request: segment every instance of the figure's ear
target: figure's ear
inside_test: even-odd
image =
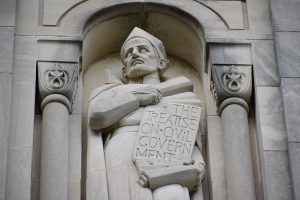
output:
[[[127,82],[129,81],[126,73],[126,69],[124,66],[122,69],[122,82],[125,83],[129,83]]]
[[[124,68],[123,66],[122,70],[122,74],[123,78],[127,78],[125,66]]]
[[[162,59],[161,59],[159,63],[159,67],[158,67],[160,75],[161,76],[166,70],[168,66],[168,62],[170,61]]]

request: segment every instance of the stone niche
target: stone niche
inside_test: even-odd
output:
[[[87,199],[93,199],[101,197],[106,190],[101,183],[105,174],[105,168],[102,164],[105,159],[100,156],[101,147],[103,142],[101,136],[88,128],[87,121],[87,114],[89,98],[90,93],[96,88],[105,84],[105,80],[106,69],[110,70],[116,75],[121,76],[122,64],[120,60],[120,50],[123,43],[134,27],[139,27],[160,39],[164,44],[169,61],[169,66],[162,79],[167,80],[175,76],[183,75],[192,80],[194,87],[194,92],[201,100],[202,104],[201,133],[205,133],[206,124],[205,105],[204,93],[202,83],[202,77],[205,73],[206,57],[206,45],[202,27],[192,16],[177,9],[157,4],[150,4],[146,6],[141,4],[127,4],[122,6],[117,6],[107,9],[100,13],[95,15],[86,23],[83,31],[82,52],[83,92],[83,103],[84,107],[83,128],[84,142],[87,153],[87,157],[83,159],[87,159],[87,165],[83,166],[85,175],[87,176],[86,183],[87,187],[85,192]],[[199,194],[195,193],[193,199],[199,199],[203,189],[200,189]],[[205,145],[202,141],[204,147],[202,152],[205,152]],[[205,190],[206,200],[208,196]]]
[[[108,182],[106,178],[108,173],[105,163],[105,147],[108,137],[102,137],[101,132],[93,131],[88,123],[88,112],[91,92],[107,83],[107,70],[111,71],[111,78],[121,77],[122,65],[120,57],[120,51],[123,43],[134,28],[139,27],[162,41],[166,51],[169,62],[169,67],[163,75],[162,81],[166,81],[178,76],[182,75],[193,81],[193,91],[201,102],[200,130],[196,138],[197,143],[201,150],[205,163],[205,178],[201,185],[196,192],[191,193],[191,200],[216,199],[254,199],[260,184],[254,188],[254,183],[258,183],[260,166],[257,161],[257,149],[254,128],[249,126],[248,119],[249,104],[252,90],[252,72],[251,45],[246,41],[241,42],[237,39],[232,40],[227,38],[231,31],[238,29],[243,29],[242,23],[234,24],[224,12],[221,18],[214,9],[195,1],[186,4],[179,0],[174,3],[147,3],[143,2],[116,4],[106,1],[104,5],[91,1],[86,1],[71,10],[61,18],[60,31],[71,30],[70,34],[76,33],[76,37],[67,42],[56,39],[43,38],[38,41],[39,54],[38,59],[38,70],[41,71],[43,66],[54,65],[53,74],[58,75],[72,66],[75,71],[79,71],[77,92],[70,94],[70,104],[74,106],[69,110],[70,116],[70,148],[64,148],[64,175],[63,186],[59,187],[55,184],[62,176],[53,176],[41,167],[40,197],[46,200],[43,195],[53,198],[52,186],[56,188],[62,188],[62,193],[69,198],[74,196],[89,200],[109,200],[107,188],[119,180]],[[48,147],[44,145],[42,149],[42,166],[49,165]],[[70,58],[61,52],[53,54],[46,53],[53,48],[59,50],[63,47],[70,47],[71,43],[71,49],[64,48],[65,52],[70,52]],[[57,112],[43,112],[43,118],[52,118],[62,122],[54,114],[61,115]],[[241,3],[232,1],[227,4],[239,8],[235,14],[241,15]],[[68,176],[76,165],[76,187],[73,183],[73,177]],[[62,123],[66,130],[68,120],[67,109],[64,109],[66,123]],[[59,156],[53,156],[52,162],[54,171],[57,164],[55,159]],[[78,133],[76,143],[72,139],[72,132]],[[55,89],[56,98],[63,92]],[[73,114],[78,114],[77,122],[73,121]],[[121,196],[131,196],[127,193],[117,192]],[[250,124],[254,121],[253,112],[250,116]],[[61,136],[61,132],[69,132],[59,130],[56,136]],[[48,131],[43,126],[43,135]],[[55,103],[63,103],[58,98]],[[82,55],[78,63],[78,54]],[[61,155],[61,151],[56,151],[57,155]],[[76,148],[82,144],[82,149]],[[40,80],[43,73],[39,73]],[[120,187],[120,191],[127,190]],[[40,89],[41,96],[44,91]],[[241,118],[243,123],[239,123]]]

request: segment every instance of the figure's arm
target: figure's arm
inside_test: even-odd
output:
[[[101,92],[93,97],[90,101],[88,118],[91,129],[97,131],[106,128],[112,125],[121,119],[128,114],[134,111],[140,107],[153,104],[157,104],[162,96],[166,96],[189,91],[192,91],[193,87],[192,82],[184,76],[180,76],[165,82],[155,85],[142,87],[134,91],[132,91],[126,94],[118,95],[112,93],[110,94],[106,94],[110,92],[105,90],[105,94],[101,93]]]
[[[108,90],[102,93],[97,94],[97,96],[91,99],[89,105],[89,109],[88,114],[89,124],[93,131],[97,131],[109,127],[123,118],[123,117],[139,108],[140,106],[144,106],[158,103],[161,95],[159,90],[152,86],[146,86],[134,91],[132,91],[125,94],[115,94],[112,90]]]
[[[97,131],[108,127],[112,125],[131,112],[135,111],[139,106],[139,102],[137,98],[132,94],[128,93],[130,94],[112,96],[108,98],[101,98],[101,94],[90,102],[88,114],[89,124],[92,130]]]
[[[163,97],[181,93],[188,92],[192,92],[193,90],[193,82],[184,76],[179,76],[177,77],[176,77],[161,83],[155,85],[156,88],[161,91],[161,94]]]
[[[194,186],[192,190],[192,191],[196,191],[203,180],[205,176],[205,163],[201,152],[198,146],[196,145],[193,152],[192,157],[194,161],[193,166],[197,169],[198,173],[197,175],[198,175]]]

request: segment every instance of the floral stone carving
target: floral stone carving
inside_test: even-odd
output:
[[[221,66],[214,65],[212,68],[212,81],[211,88],[214,98],[215,96],[217,106],[219,106],[224,100],[229,98],[236,97],[240,98],[249,103],[250,101],[252,90],[252,71],[251,66],[234,66],[236,65],[228,66]]]
[[[65,63],[43,62],[38,62],[39,89],[41,99],[43,99],[47,96],[51,94],[60,94],[68,98],[68,99],[72,103],[74,98],[77,85],[77,81],[78,73],[79,68],[77,63]]]

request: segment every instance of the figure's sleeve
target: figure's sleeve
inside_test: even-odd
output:
[[[130,93],[119,95],[111,88],[104,91],[100,92],[90,100],[89,105],[88,118],[91,129],[97,131],[108,127],[112,125],[131,112],[135,110],[139,107],[139,101],[134,95]]]
[[[192,92],[183,92],[185,93],[181,93],[169,96],[162,98],[161,102],[168,102],[182,104],[189,105],[193,106],[202,107],[202,104],[198,97]]]
[[[198,146],[196,144],[193,151],[192,158],[193,158],[195,167],[199,170],[200,174],[199,176],[200,180],[199,179],[200,183],[203,179],[205,174],[205,163],[201,152]]]

